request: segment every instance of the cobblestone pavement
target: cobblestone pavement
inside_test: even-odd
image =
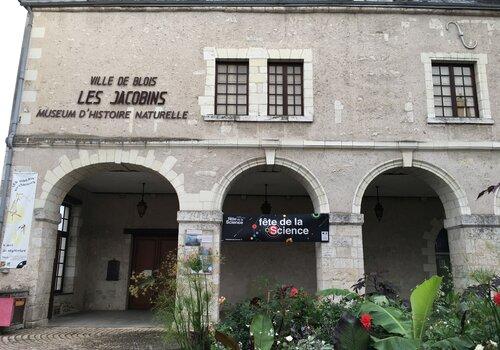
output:
[[[78,349],[87,350],[122,349],[133,350],[160,350],[175,349],[175,347],[166,345],[162,337],[162,333],[160,328],[104,328],[79,327],[40,327],[38,328],[25,329],[14,331],[9,334],[0,334],[0,349],[13,350],[25,350],[29,349],[40,350]]]

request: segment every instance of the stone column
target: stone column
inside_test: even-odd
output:
[[[213,251],[213,271],[210,276],[210,280],[213,288],[212,293],[212,298],[210,314],[213,322],[217,322],[219,318],[219,306],[218,302],[220,286],[220,248],[221,226],[223,215],[221,211],[200,211],[180,210],[177,215],[179,225],[178,244],[178,258],[181,259],[184,257],[185,246],[184,248],[186,230],[191,229],[202,230],[203,236],[210,237],[212,241],[210,244]]]
[[[456,289],[461,290],[471,284],[474,284],[470,277],[470,273],[476,270],[483,269],[499,273],[500,269],[499,253],[500,249],[500,216],[492,215],[464,215],[456,218],[445,220],[445,227],[448,231],[448,236],[450,251],[450,256],[454,285]]]
[[[364,268],[362,238],[362,233],[363,215],[361,214],[332,212],[330,215],[330,239],[329,243],[317,243],[316,249],[317,269],[317,288],[320,290],[331,288],[339,288],[350,289],[355,282],[364,275]]]
[[[31,234],[30,241],[29,254],[27,264],[30,272],[29,293],[25,314],[25,323],[26,327],[43,325],[47,323],[48,308],[52,284],[53,266],[57,240],[57,227],[61,219],[59,213],[47,212],[37,208],[34,213],[34,223]]]

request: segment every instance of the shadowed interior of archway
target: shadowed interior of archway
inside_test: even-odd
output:
[[[280,242],[221,242],[221,289],[220,294],[225,297],[231,302],[235,302],[255,296],[261,289],[267,286],[273,287],[278,285],[289,284],[304,288],[312,293],[316,291],[316,276],[315,243],[294,243],[290,245]],[[271,207],[271,213],[282,214],[306,214],[314,212],[313,204],[306,190],[298,180],[289,174],[290,170],[278,165],[254,167],[241,174],[234,180],[224,201],[223,210],[225,214],[260,214],[262,205],[265,201],[265,184],[269,186],[267,200]]]
[[[443,274],[445,268],[449,268],[449,256],[440,256],[441,252],[436,252],[436,238],[443,229],[443,221],[445,217],[445,211],[440,198],[428,182],[433,175],[421,169],[407,168],[394,168],[384,172],[373,179],[364,193],[361,209],[364,215],[363,234],[363,249],[365,273],[382,281],[389,281],[403,297],[408,297],[412,288],[430,276],[437,273]],[[375,286],[369,284],[367,291],[372,292]]]
[[[75,178],[71,177],[73,186],[65,195],[61,205],[70,209],[61,211],[63,218],[68,218],[67,224],[60,224],[58,230],[58,242],[56,248],[55,271],[52,284],[53,305],[51,314],[56,315],[79,311],[139,309],[150,308],[149,300],[137,300],[131,297],[128,292],[130,273],[156,269],[168,250],[177,248],[177,214],[179,207],[177,195],[171,184],[159,173],[138,165],[128,164],[105,163],[87,167],[85,176],[79,176],[75,185]],[[147,207],[143,216],[139,215],[138,204],[143,199]]]

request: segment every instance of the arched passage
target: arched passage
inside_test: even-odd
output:
[[[465,193],[452,177],[442,170],[421,161],[414,161],[412,167],[403,167],[402,160],[395,160],[374,168],[358,187],[353,204],[353,211],[364,213],[363,236],[363,250],[365,274],[390,282],[402,296],[407,297],[414,286],[430,276],[444,270],[439,256],[440,252],[436,252],[436,239],[443,228],[445,219],[453,219],[470,213]],[[368,292],[375,286],[368,285]],[[451,264],[447,267],[452,270]]]
[[[174,252],[178,245],[177,215],[179,204],[176,188],[158,171],[146,166],[141,162],[99,162],[71,168],[63,163],[48,173],[42,186],[42,194],[39,199],[36,211],[43,246],[41,255],[54,257],[54,264],[47,264],[39,277],[38,288],[34,302],[44,314],[37,317],[44,317],[79,311],[103,310],[147,309],[151,306],[148,297],[136,298],[130,297],[128,291],[131,272],[154,271],[167,253]]]
[[[244,163],[229,173],[221,183],[221,193],[217,201],[225,214],[233,214],[258,216],[265,213],[264,203],[268,203],[269,214],[311,214],[315,212],[328,212],[328,204],[323,189],[312,174],[302,167],[283,159],[276,159],[275,164],[267,165],[264,158]],[[264,286],[293,285],[315,292],[317,288],[316,267],[316,244],[310,242],[286,244],[282,242],[221,242],[220,294],[232,302],[256,296],[257,291]]]

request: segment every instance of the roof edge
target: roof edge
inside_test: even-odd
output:
[[[500,2],[496,4],[482,3],[446,2],[446,3],[396,0],[392,1],[368,0],[274,0],[251,0],[245,1],[239,0],[18,0],[22,6],[27,7],[126,7],[189,7],[193,6],[198,7],[301,7],[365,7],[392,8],[440,9],[453,10],[496,10],[500,11]]]

